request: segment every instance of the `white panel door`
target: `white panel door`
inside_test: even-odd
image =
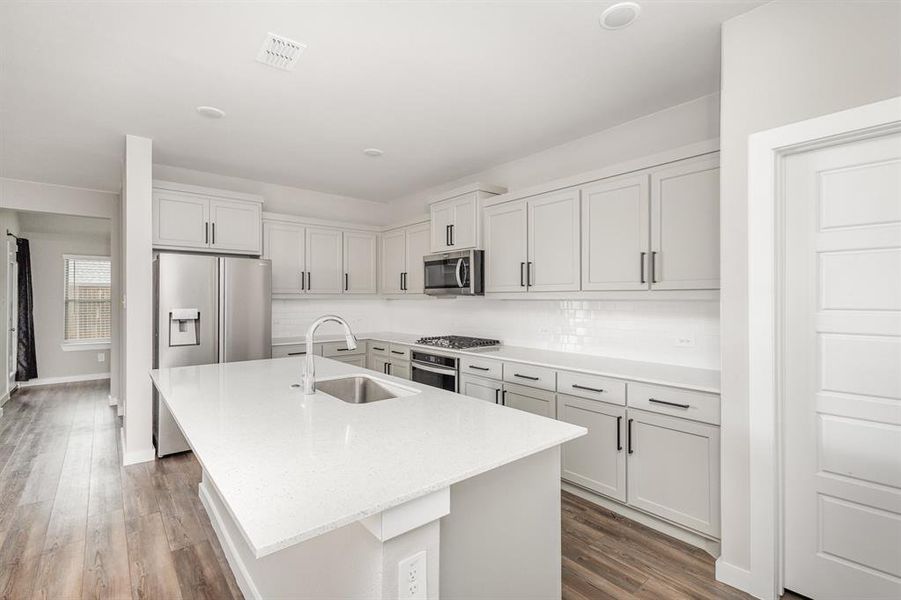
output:
[[[347,232],[343,234],[344,241],[343,256],[344,261],[345,293],[368,294],[373,294],[377,292],[377,237],[375,233],[365,232]]]
[[[555,418],[556,410],[555,393],[515,384],[505,383],[501,393],[502,403],[506,406],[550,418]]]
[[[452,248],[451,243],[451,235],[450,228],[453,226],[455,217],[455,208],[452,200],[446,200],[432,204],[430,208],[431,240],[431,251],[437,253],[448,251]]]
[[[465,374],[460,376],[459,393],[471,397],[497,404],[501,402],[501,395],[503,384],[498,381],[480,377]]]
[[[626,500],[626,456],[624,443],[625,407],[613,405],[597,401],[559,394],[557,398],[557,419],[587,428],[587,435],[565,443],[562,447],[562,478],[576,484],[621,501]]]
[[[339,294],[344,287],[342,249],[343,245],[342,234],[340,230],[309,227],[306,231],[306,253],[307,293]]]
[[[263,257],[270,260],[272,264],[272,293],[277,294],[297,294],[305,292],[305,227],[298,225],[286,223],[266,222],[263,227],[264,231],[264,240]]]
[[[641,290],[649,288],[648,268],[650,209],[649,190],[649,175],[641,174],[613,178],[582,188],[582,290]]]
[[[697,159],[688,159],[651,173],[651,262],[650,275],[653,289],[718,289],[720,272],[719,215],[719,155]]]
[[[784,391],[785,588],[813,598],[901,598],[901,135],[896,133],[798,154],[785,158]]]
[[[478,243],[478,211],[479,205],[478,192],[472,192],[454,200],[452,204],[454,211],[451,232],[451,249],[456,250],[476,247]]]
[[[406,248],[406,232],[403,228],[384,233],[381,238],[381,282],[380,289],[381,293],[397,294],[403,292],[403,274],[406,268],[405,264]]]
[[[530,291],[578,291],[580,287],[580,193],[578,189],[570,189],[540,196],[528,200],[528,247],[527,286]]]
[[[210,247],[220,251],[236,252],[250,254],[259,254],[261,249],[261,207],[259,203],[234,201],[217,199],[210,199]]]
[[[485,292],[526,292],[525,269],[527,260],[527,211],[525,201],[515,201],[486,208],[483,212],[485,285]]]
[[[210,203],[208,198],[191,194],[161,190],[155,190],[152,195],[153,221],[153,246],[169,246],[191,248],[208,248],[210,240]]]
[[[390,361],[390,364],[388,374],[403,379],[410,380],[411,376],[411,366],[409,361]]]
[[[411,294],[424,294],[424,263],[423,258],[430,253],[429,223],[423,223],[406,228],[406,238],[404,280],[404,292]]]
[[[713,537],[719,537],[720,529],[719,444],[719,428],[715,426],[628,408],[626,438],[628,479],[627,490],[628,504]]]

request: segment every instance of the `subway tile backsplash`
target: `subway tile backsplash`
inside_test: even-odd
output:
[[[383,330],[430,335],[456,334],[498,338],[505,344],[707,368],[719,368],[719,303],[714,301],[640,301],[630,302],[586,300],[493,300],[478,298],[430,299],[405,300],[357,299],[342,300],[277,300],[273,302],[273,336],[278,337],[301,336],[310,322],[320,315],[333,312],[345,318],[357,332]],[[323,326],[323,332],[339,333],[337,326]]]

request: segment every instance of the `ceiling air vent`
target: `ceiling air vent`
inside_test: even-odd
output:
[[[293,70],[306,45],[269,32],[257,56],[257,61],[279,69],[288,71]]]

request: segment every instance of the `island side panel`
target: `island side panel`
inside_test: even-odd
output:
[[[450,490],[450,514],[441,519],[440,550],[440,598],[467,599],[548,599],[561,597],[561,562],[560,449],[555,447],[453,485]]]

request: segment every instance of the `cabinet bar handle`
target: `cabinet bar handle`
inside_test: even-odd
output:
[[[616,439],[617,451],[622,451],[621,436],[621,423],[622,419],[621,415],[616,417],[617,421],[616,427],[617,429],[617,437]]]
[[[472,365],[469,365],[469,368],[481,371],[488,371],[491,369],[484,367]]]
[[[349,291],[349,275],[350,274],[346,273],[344,275],[345,282],[344,289],[345,291]]]
[[[406,277],[407,273],[402,271],[401,276],[401,289],[402,291],[406,291]]]
[[[454,224],[450,224],[450,244],[452,247],[455,243],[454,236],[455,238],[454,229]]]
[[[650,275],[651,283],[657,283],[657,269],[656,260],[657,252],[652,250],[651,254]]]
[[[346,348],[338,348],[335,350],[340,351],[349,351],[349,348],[345,347]]]
[[[690,408],[690,405],[688,404],[677,403],[663,400],[659,400],[654,398],[649,398],[648,401],[652,403],[686,409]]]
[[[506,406],[506,397],[507,391],[505,388],[502,392],[501,397],[501,404],[505,406]]]
[[[532,281],[533,275],[533,266],[532,268],[533,263],[531,261],[527,263],[526,276],[526,283],[528,287],[533,285]]]
[[[300,273],[301,277],[301,288],[303,292],[306,289],[305,282],[305,271],[301,271]]]
[[[632,437],[632,424],[633,420],[631,417],[627,422],[628,449],[627,450],[628,454],[633,454]]]
[[[305,351],[301,351],[299,352],[294,352],[288,353],[288,357],[289,356],[305,355],[308,353]]]
[[[521,261],[520,266],[520,285],[521,287],[525,287],[524,276],[524,268],[526,263]]]
[[[378,351],[383,351],[386,349],[384,348],[374,347],[371,349]]]
[[[310,291],[312,291],[311,275],[311,272],[307,272],[307,289]]]
[[[602,393],[606,390],[599,388],[594,388],[577,384],[572,384],[572,388],[577,389],[595,392],[600,393]]]
[[[386,366],[387,370],[387,374],[391,375],[391,369],[392,365],[391,363],[387,363]]]
[[[501,389],[497,388],[495,390],[495,403],[498,404],[500,403],[499,396],[500,390]]]
[[[403,351],[399,351],[391,350],[390,352],[394,354],[400,355],[404,355],[404,353]]]
[[[450,246],[451,245],[450,236],[450,225],[446,225],[446,246]]]
[[[533,381],[537,381],[540,379],[539,377],[524,375],[516,373],[515,372],[514,376],[520,378],[529,380]]]
[[[211,242],[214,246],[216,242],[215,240],[216,236],[215,235],[215,222],[211,223],[211,233],[212,231],[211,238]]]
[[[209,222],[205,222],[205,243],[209,245]]]
[[[646,283],[645,272],[645,266],[646,252],[640,252],[640,283]]]

